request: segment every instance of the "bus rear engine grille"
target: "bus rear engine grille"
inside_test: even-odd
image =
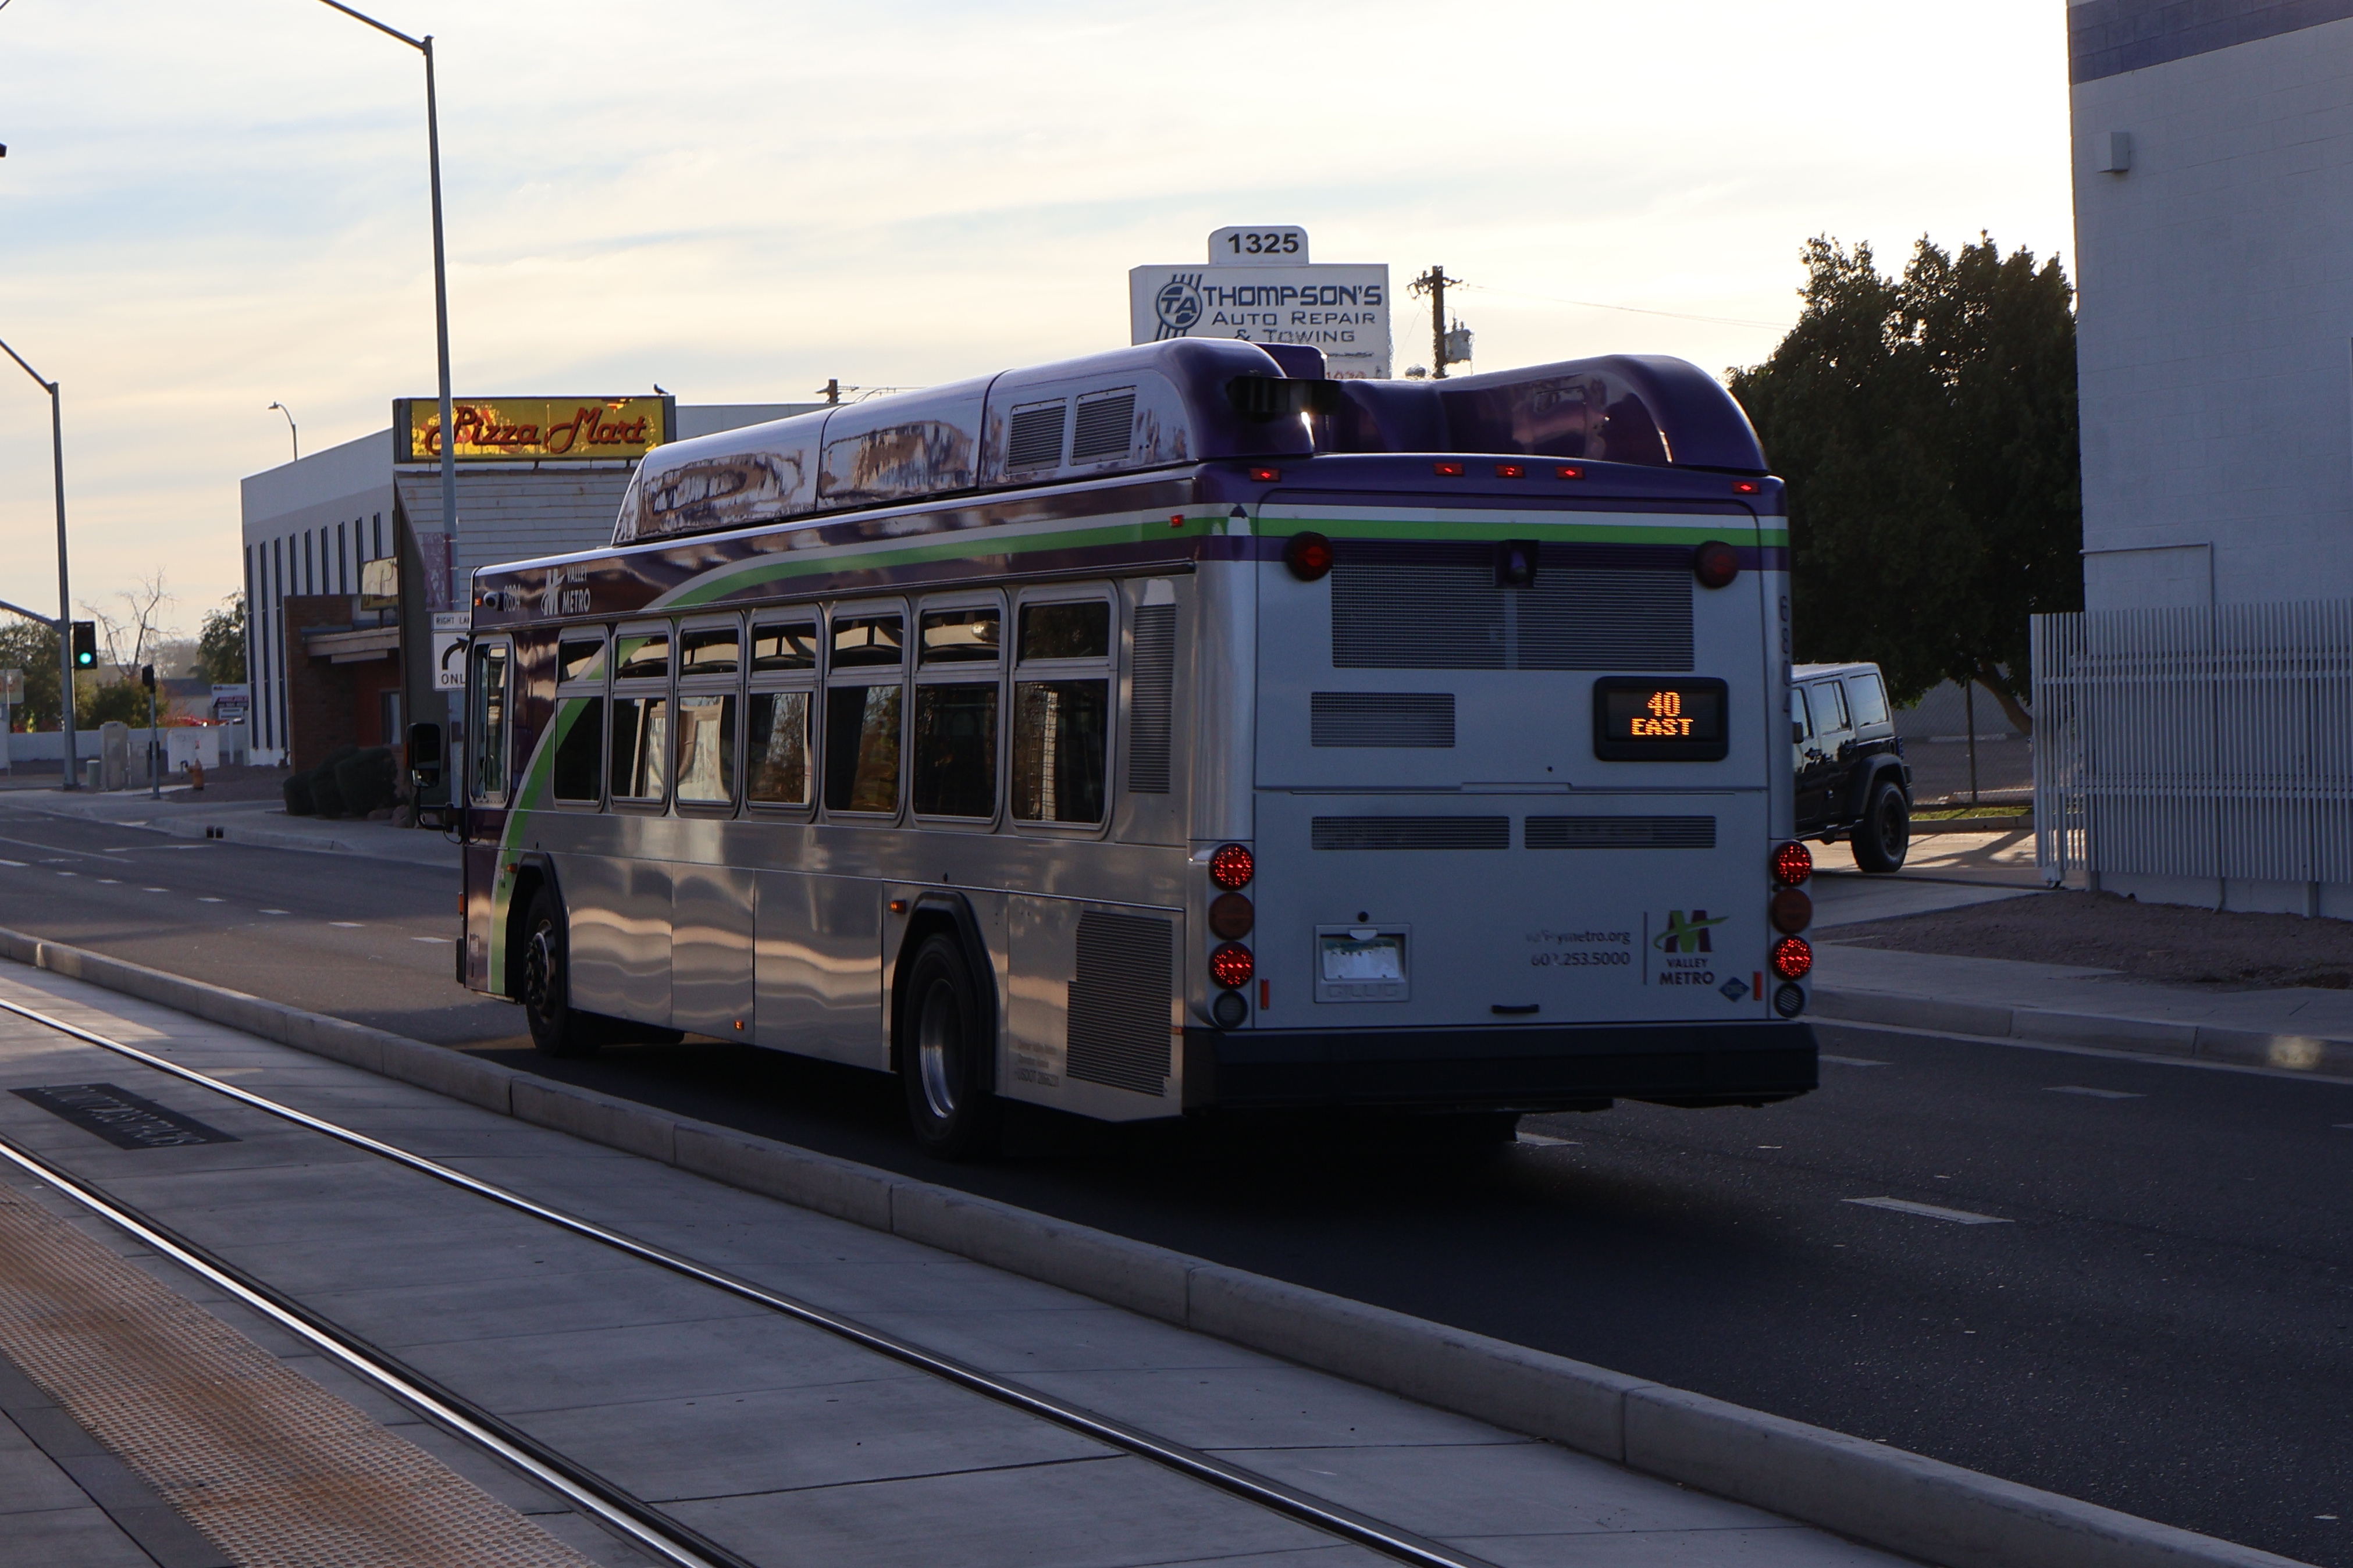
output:
[[[1524,842],[1528,849],[1643,848],[1714,848],[1716,839],[1716,819],[1712,816],[1530,816],[1525,821]]]
[[[1164,1095],[1172,1065],[1170,1018],[1175,927],[1166,920],[1089,910],[1082,913],[1076,932],[1074,973],[1068,994],[1065,1071],[1070,1078],[1155,1096]]]
[[[1316,816],[1311,821],[1311,844],[1314,850],[1412,850],[1508,849],[1510,846],[1510,818],[1503,816]]]
[[[1408,748],[1452,748],[1455,744],[1455,696],[1450,693],[1314,692],[1311,697],[1311,744],[1315,747]]]

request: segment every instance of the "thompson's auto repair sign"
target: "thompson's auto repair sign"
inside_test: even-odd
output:
[[[1132,341],[1142,343],[1185,336],[1229,338],[1265,343],[1305,344],[1322,350],[1331,377],[1386,379],[1391,375],[1390,297],[1387,265],[1311,264],[1305,231],[1294,225],[1222,227],[1211,234],[1206,265],[1170,264],[1136,267],[1130,271]]]

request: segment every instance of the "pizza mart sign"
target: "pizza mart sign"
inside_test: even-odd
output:
[[[1312,264],[1304,230],[1295,226],[1236,226],[1211,234],[1207,265],[1157,265],[1134,268],[1130,273],[1132,342],[1143,343],[1179,337],[1213,337],[1317,347],[1325,356],[1328,375],[1336,379],[1388,379],[1391,374],[1390,301],[1388,266]]]

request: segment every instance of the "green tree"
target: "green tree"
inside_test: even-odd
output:
[[[238,591],[224,601],[222,606],[207,612],[202,620],[195,665],[195,672],[213,685],[238,684],[247,681],[247,606],[244,594]]]
[[[53,625],[10,615],[0,626],[0,667],[23,669],[24,698],[10,712],[11,727],[26,731],[56,729],[59,719],[59,653],[57,635]]]
[[[148,692],[137,680],[115,680],[100,683],[93,680],[78,682],[76,712],[77,727],[86,731],[108,721],[120,721],[135,728],[144,728],[148,721]],[[159,717],[164,712],[159,703]]]
[[[1951,257],[1923,237],[1900,279],[1881,275],[1867,244],[1850,251],[1826,237],[1808,242],[1801,318],[1765,364],[1732,372],[1731,384],[1789,490],[1795,651],[1799,659],[1871,659],[1883,666],[1894,699],[1908,702],[1940,679],[1977,680],[2031,733],[2029,616],[2081,608],[2081,521],[2073,291],[2055,258],[2041,264],[2023,247],[2004,258],[1989,236]]]

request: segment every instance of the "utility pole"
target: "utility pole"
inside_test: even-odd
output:
[[[839,405],[841,399],[840,395],[842,389],[838,378],[829,378],[825,386],[820,390],[827,404],[830,405]]]
[[[1433,342],[1432,374],[1436,379],[1447,376],[1446,319],[1444,301],[1445,289],[1450,284],[1460,286],[1464,280],[1446,277],[1441,265],[1434,265],[1428,272],[1411,282],[1409,290],[1417,296],[1428,295],[1431,301]]]

